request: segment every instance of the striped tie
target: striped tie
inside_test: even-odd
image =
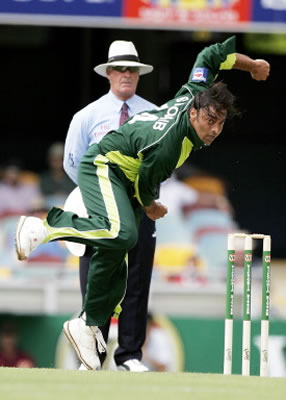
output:
[[[119,124],[120,126],[129,118],[128,111],[128,105],[125,103],[123,103],[121,110],[121,112]]]

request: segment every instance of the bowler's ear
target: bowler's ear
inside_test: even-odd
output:
[[[198,112],[198,110],[193,107],[191,107],[190,110],[190,119],[191,121],[197,118]]]

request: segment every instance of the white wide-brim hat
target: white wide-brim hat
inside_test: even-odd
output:
[[[94,70],[97,73],[102,76],[107,77],[106,71],[108,67],[116,66],[120,66],[139,67],[139,75],[143,75],[152,72],[154,66],[150,65],[141,63],[136,49],[132,41],[124,41],[118,40],[111,43],[108,54],[108,59],[107,63],[101,64],[95,67]]]

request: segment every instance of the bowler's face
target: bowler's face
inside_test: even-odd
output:
[[[107,71],[107,76],[109,80],[110,84],[111,90],[115,96],[124,101],[131,97],[135,94],[137,87],[139,79],[139,71],[135,72],[131,72],[128,68],[125,72],[121,72],[114,69],[109,68]]]
[[[210,145],[222,131],[227,116],[227,112],[228,111],[224,110],[219,113],[212,107],[208,109],[203,108],[198,110],[194,109],[196,108],[191,108],[190,112],[190,116],[189,116],[191,124],[199,137],[206,145]]]

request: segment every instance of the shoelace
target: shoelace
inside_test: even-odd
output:
[[[106,351],[106,343],[103,337],[101,330],[96,326],[90,326],[90,328],[92,331],[95,337],[97,344],[97,348],[100,353],[102,353]],[[85,322],[86,320],[86,315],[84,312],[81,317]]]
[[[106,343],[103,337],[101,330],[97,327],[91,327],[94,333],[95,333],[95,337],[97,342],[97,347],[99,352],[102,353],[106,351]]]

